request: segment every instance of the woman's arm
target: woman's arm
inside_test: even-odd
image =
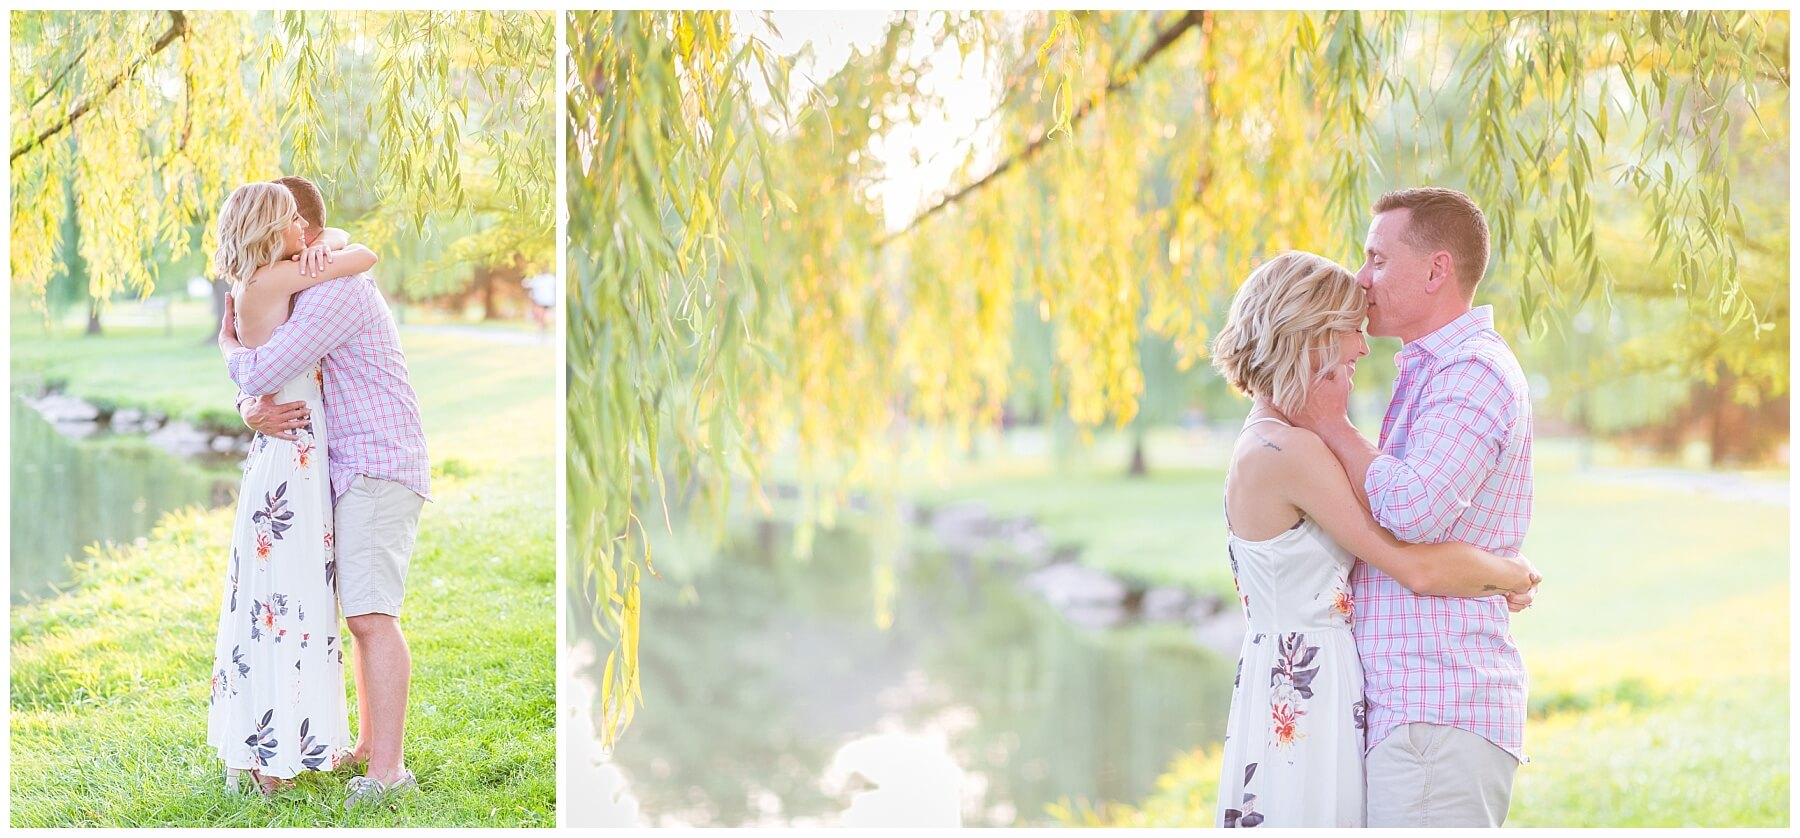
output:
[[[303,269],[301,263],[289,260],[278,261],[258,269],[250,280],[250,287],[256,288],[259,296],[289,297],[300,291],[330,280],[367,271],[379,261],[377,255],[361,244],[352,244],[332,254],[332,258],[317,275],[308,275]]]
[[[1316,520],[1337,543],[1366,562],[1377,567],[1414,593],[1433,596],[1482,597],[1529,591],[1536,583],[1534,569],[1523,557],[1503,557],[1464,543],[1408,544],[1400,541],[1376,522],[1358,500],[1339,461],[1314,433],[1298,429],[1283,435],[1293,442],[1271,456],[1282,465],[1279,483],[1285,489],[1288,501]]]
[[[333,260],[335,252],[349,246],[351,240],[347,232],[341,229],[327,227],[313,239],[313,243],[293,255],[291,259],[300,265],[303,273],[317,275]]]

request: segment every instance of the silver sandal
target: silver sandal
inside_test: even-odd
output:
[[[410,770],[403,770],[399,778],[392,783],[384,786],[380,781],[366,775],[353,777],[347,782],[348,795],[344,804],[347,810],[380,804],[401,793],[418,788],[416,777]]]

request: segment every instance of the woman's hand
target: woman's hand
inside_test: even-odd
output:
[[[332,249],[327,243],[321,242],[305,248],[291,257],[293,261],[298,262],[302,275],[315,277],[320,275],[325,269],[327,265],[334,261],[332,254]]]
[[[1333,364],[1311,383],[1301,410],[1289,418],[1296,425],[1322,435],[1322,431],[1333,424],[1348,424],[1347,412],[1348,400],[1353,384],[1350,368],[1343,364]]]
[[[1543,578],[1523,555],[1517,557],[1526,567],[1526,582],[1522,588],[1510,590],[1505,594],[1509,611],[1516,613],[1524,610],[1532,605],[1536,589]]]

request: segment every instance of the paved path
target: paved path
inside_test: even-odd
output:
[[[1786,506],[1790,501],[1790,486],[1788,482],[1766,478],[1755,478],[1729,472],[1711,472],[1671,469],[1597,468],[1577,473],[1584,479],[1602,483],[1644,486],[1680,490],[1684,489],[1730,500]]]
[[[449,324],[433,325],[406,325],[401,327],[404,333],[414,333],[448,335],[495,343],[521,345],[532,345],[552,343],[556,338],[553,332],[528,331],[509,329],[499,329]]]

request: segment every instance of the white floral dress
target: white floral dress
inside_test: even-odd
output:
[[[1230,535],[1228,553],[1249,628],[1242,646],[1224,742],[1217,825],[1223,827],[1361,827],[1365,822],[1364,732],[1366,711],[1363,673],[1352,633],[1354,606],[1349,575],[1356,560],[1309,518],[1273,538],[1250,542]]]
[[[329,477],[321,401],[322,375],[317,364],[282,387],[276,402],[306,401],[312,420],[292,442],[256,435],[245,463],[223,595],[212,675],[208,738],[229,771],[253,769],[269,777],[291,778],[307,770],[330,770],[352,744],[346,710]]]

